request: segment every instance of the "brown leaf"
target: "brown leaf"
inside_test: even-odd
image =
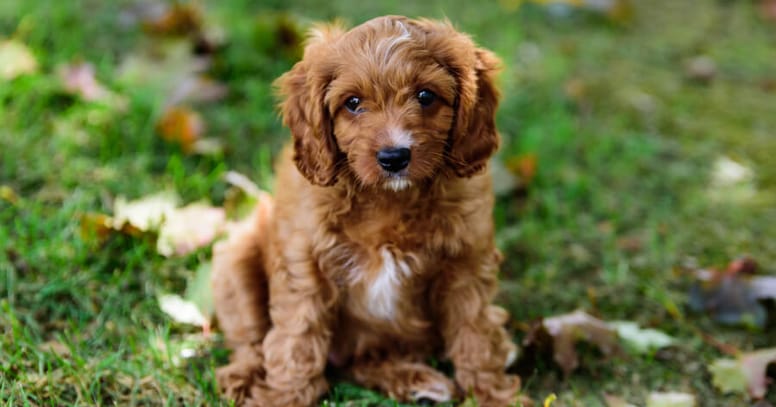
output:
[[[590,315],[580,310],[570,313],[544,319],[542,323],[536,326],[525,338],[523,345],[528,346],[535,345],[541,347],[547,346],[543,342],[550,338],[553,358],[567,377],[579,364],[579,359],[575,347],[577,342],[582,341],[588,342],[594,345],[606,356],[619,351],[618,337],[615,330],[608,326],[605,322]]]
[[[776,22],[776,0],[761,0],[759,7],[760,14],[763,18],[772,22]]]
[[[691,286],[689,297],[689,307],[695,311],[707,313],[718,322],[734,325],[739,324],[763,327],[767,320],[767,310],[758,300],[776,298],[776,277],[770,276],[754,276],[758,267],[754,260],[745,257],[734,261],[723,271],[712,269],[702,269],[695,271],[696,282]]]
[[[201,138],[205,130],[204,122],[198,113],[190,109],[183,107],[171,107],[162,116],[157,124],[157,130],[163,139],[170,142],[179,144],[184,152],[192,153],[195,142]]]
[[[179,3],[175,3],[160,15],[148,19],[143,22],[143,26],[144,30],[151,34],[166,36],[181,36],[195,34],[201,30],[202,24],[202,15],[200,10],[190,3],[183,4]]]
[[[519,178],[521,185],[525,186],[530,185],[536,174],[538,162],[538,158],[535,154],[530,153],[509,158],[505,163],[506,168],[513,174]]]

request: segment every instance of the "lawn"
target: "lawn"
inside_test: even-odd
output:
[[[152,235],[114,232],[95,237],[88,219],[98,214],[112,215],[117,198],[137,199],[161,191],[175,190],[183,204],[204,200],[216,206],[231,205],[233,190],[223,177],[231,170],[246,175],[262,188],[272,191],[272,158],[288,137],[275,112],[271,81],[292,66],[299,54],[296,30],[314,21],[341,18],[353,25],[383,13],[446,18],[504,59],[498,120],[504,143],[497,160],[523,177],[517,187],[506,181],[495,211],[498,242],[505,254],[499,301],[510,310],[515,341],[522,342],[532,321],[581,309],[604,320],[630,320],[676,337],[674,346],[647,354],[603,355],[592,346],[580,343],[580,366],[566,377],[550,358],[526,354],[519,367],[526,393],[539,403],[554,392],[558,398],[552,406],[599,406],[610,393],[642,407],[652,391],[693,393],[701,406],[751,405],[743,393],[724,394],[714,387],[707,366],[727,349],[744,352],[776,346],[774,315],[763,324],[722,325],[707,313],[692,312],[687,306],[696,268],[721,267],[746,254],[757,261],[760,274],[776,275],[776,12],[765,11],[767,1],[675,0],[631,1],[629,12],[503,2],[429,1],[399,6],[390,1],[195,1],[205,19],[207,42],[168,38],[170,29],[141,23],[152,2],[7,0],[0,3],[0,42],[11,38],[29,48],[38,64],[35,70],[10,80],[0,77],[0,401],[5,405],[228,405],[218,396],[213,371],[229,357],[216,333],[206,338],[200,328],[175,322],[159,309],[158,297],[165,293],[184,293],[196,270],[210,259],[209,245],[182,256],[160,256]],[[199,89],[184,104],[204,125],[200,135],[217,145],[210,149],[164,140],[161,122],[171,102],[170,85],[198,63],[191,49],[211,60],[205,74],[225,87],[226,96]],[[92,102],[62,85],[63,65],[88,61],[109,95]],[[340,381],[323,403],[392,404],[374,393]],[[725,176],[724,163],[733,163],[740,176]],[[147,54],[167,56],[158,66],[148,62]],[[776,404],[774,385],[765,400]]]

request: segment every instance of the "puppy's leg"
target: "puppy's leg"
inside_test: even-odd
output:
[[[253,401],[259,406],[311,406],[329,388],[323,375],[332,334],[331,329],[337,296],[336,287],[319,272],[317,264],[309,255],[311,251],[307,237],[297,237],[283,241],[282,247],[274,247],[271,252],[280,254],[275,258],[270,277],[270,311],[272,327],[263,342],[267,386],[252,392]]]
[[[216,314],[227,344],[233,351],[230,364],[217,370],[216,374],[218,385],[228,398],[233,399],[240,405],[256,383],[264,376],[261,343],[269,328],[267,277],[264,268],[262,247],[267,225],[271,216],[271,202],[268,198],[260,203],[252,216],[237,226],[230,234],[229,239],[214,246],[212,277],[212,284]]]
[[[492,406],[497,407],[511,405],[517,401],[520,387],[520,380],[518,376],[505,374],[505,369],[516,357],[516,346],[512,341],[503,326],[507,319],[507,314],[502,308],[491,305],[496,286],[496,272],[500,255],[494,251],[492,257],[473,256],[469,258],[463,256],[447,264],[447,268],[435,284],[432,301],[445,343],[446,354],[454,364],[456,381],[464,391],[475,396],[480,406]]]
[[[351,374],[357,383],[366,387],[378,389],[395,399],[404,402],[415,402],[426,399],[437,403],[450,401],[458,397],[455,383],[440,372],[423,363],[410,361],[397,358],[390,358],[382,361],[357,361],[351,368]]]

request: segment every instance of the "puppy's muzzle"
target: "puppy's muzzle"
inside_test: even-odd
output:
[[[379,151],[376,156],[379,165],[385,170],[392,173],[396,173],[406,168],[409,164],[411,156],[410,148],[387,148]]]

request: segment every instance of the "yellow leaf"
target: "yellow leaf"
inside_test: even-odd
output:
[[[203,135],[205,129],[204,122],[198,113],[185,107],[172,107],[166,111],[157,124],[157,130],[163,139],[169,142],[178,143],[185,152],[193,152],[195,144]]]
[[[0,42],[0,79],[10,80],[23,75],[36,72],[38,68],[38,64],[36,59],[28,47],[22,43],[16,40],[5,40]]]

